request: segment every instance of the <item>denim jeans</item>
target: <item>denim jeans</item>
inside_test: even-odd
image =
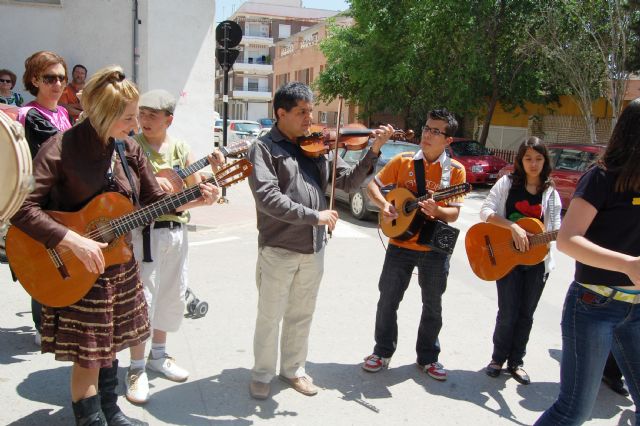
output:
[[[379,282],[380,297],[377,305],[374,352],[377,356],[388,358],[392,356],[396,349],[398,337],[397,318],[397,310],[410,281],[414,268],[418,267],[418,281],[421,288],[422,310],[416,345],[417,363],[421,365],[426,365],[437,361],[440,350],[438,335],[442,325],[442,295],[445,291],[449,269],[449,255],[444,254],[433,251],[423,252],[402,248],[389,244]]]
[[[636,407],[636,425],[640,425],[638,406],[640,400],[640,305],[619,301],[594,293],[574,282],[569,289],[565,301],[562,318],[562,335],[563,343],[560,376],[560,393],[557,400],[538,420],[534,425],[579,425],[588,420],[598,393],[605,364],[610,350],[613,354],[627,382],[629,390]]]
[[[498,312],[493,337],[494,347],[492,357],[493,361],[503,365],[506,360],[510,368],[522,365],[533,322],[533,316],[543,291],[546,281],[544,261],[536,265],[528,266],[523,265],[517,266],[503,278],[497,280]]]

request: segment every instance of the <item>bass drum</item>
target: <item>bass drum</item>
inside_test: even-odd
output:
[[[0,222],[7,223],[21,206],[29,192],[33,190],[34,182],[32,174],[32,160],[28,144],[25,138],[22,126],[0,110],[0,188]]]

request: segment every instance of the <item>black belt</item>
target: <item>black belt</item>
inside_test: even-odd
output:
[[[177,229],[181,228],[182,223],[173,221],[159,221],[154,223],[153,228],[155,229],[162,228]]]

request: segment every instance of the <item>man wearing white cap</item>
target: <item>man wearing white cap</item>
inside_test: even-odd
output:
[[[186,381],[189,374],[185,369],[177,365],[174,359],[169,356],[166,351],[167,332],[175,332],[179,329],[184,315],[187,284],[187,262],[188,246],[186,225],[189,220],[189,212],[180,214],[171,214],[162,216],[146,228],[133,234],[133,240],[135,256],[139,263],[144,289],[149,311],[149,318],[153,329],[151,350],[145,364],[145,343],[131,348],[131,362],[126,380],[127,389],[126,396],[129,401],[140,404],[146,402],[149,397],[149,386],[146,369],[160,373],[170,380],[178,382]],[[187,144],[168,135],[167,130],[171,124],[176,103],[175,97],[165,90],[152,90],[139,97],[139,119],[142,132],[134,137],[147,156],[160,185],[167,192],[175,192],[175,180],[157,176],[159,172],[166,169],[182,169],[192,164],[194,160]],[[187,178],[187,185],[191,186],[202,180],[197,172]],[[216,164],[224,163],[224,158],[218,150],[212,160]]]

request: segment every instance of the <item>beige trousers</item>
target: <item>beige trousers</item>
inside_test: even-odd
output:
[[[255,364],[251,374],[253,380],[267,383],[275,376],[278,357],[278,343],[281,320],[282,322],[282,333],[280,341],[280,374],[290,378],[305,376],[305,364],[308,351],[308,339],[319,287],[323,272],[324,250],[314,254],[302,254],[279,248],[260,246],[256,268],[256,281],[259,294],[258,309],[254,339],[254,350]]]

